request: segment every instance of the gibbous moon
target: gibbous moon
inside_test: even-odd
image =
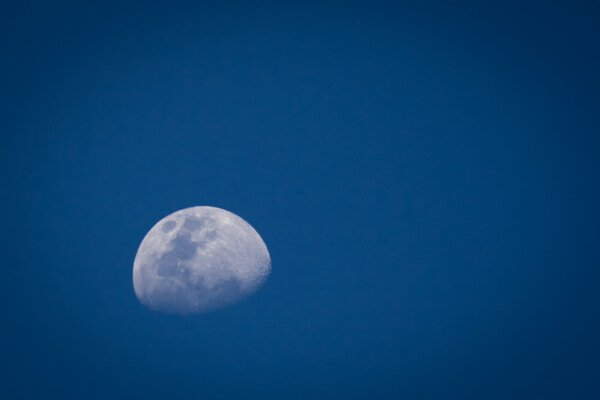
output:
[[[251,225],[235,214],[219,208],[204,206],[198,206],[177,211],[160,220],[146,235],[140,245],[135,258],[133,270],[133,284],[135,293],[142,304],[155,311],[173,314],[191,314],[207,312],[233,304],[254,293],[263,283],[269,275],[271,267],[270,255],[265,244],[260,236]]]

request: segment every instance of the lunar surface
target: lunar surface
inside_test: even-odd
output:
[[[271,261],[266,245],[251,225],[233,213],[214,207],[200,206],[180,210],[160,220],[145,236],[136,254],[133,271],[133,282],[135,293],[142,304],[155,311],[173,314],[191,314],[207,312],[233,304],[254,293],[263,283],[270,273]]]

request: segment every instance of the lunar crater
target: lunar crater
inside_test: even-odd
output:
[[[162,231],[166,233],[172,231],[176,226],[176,222],[174,221],[166,221],[162,226]]]

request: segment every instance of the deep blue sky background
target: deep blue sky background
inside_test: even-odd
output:
[[[3,222],[2,239],[0,398],[5,399],[181,399],[241,398],[595,399],[600,397],[599,252],[599,11],[592,2],[461,3],[451,2],[291,4],[140,2],[72,2],[3,4],[1,13],[1,150]],[[131,269],[137,246],[153,224],[170,212],[194,205],[215,205],[240,215],[258,230],[270,249],[274,270],[265,287],[248,301],[217,313],[189,318],[162,316],[140,306],[132,290]]]

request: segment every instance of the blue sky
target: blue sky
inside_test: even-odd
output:
[[[8,399],[186,398],[417,398],[421,399],[592,398],[598,397],[598,250],[598,132],[599,10],[590,2],[560,3],[363,3],[277,4],[242,2],[203,3],[45,2],[19,4],[1,11],[2,47],[1,146],[4,216],[2,235],[2,367],[0,397]],[[140,306],[132,290],[131,274],[136,248],[152,225],[170,212],[198,204],[228,209],[251,223],[267,243],[272,259],[272,276],[252,298],[226,310],[191,318],[158,315]]]

